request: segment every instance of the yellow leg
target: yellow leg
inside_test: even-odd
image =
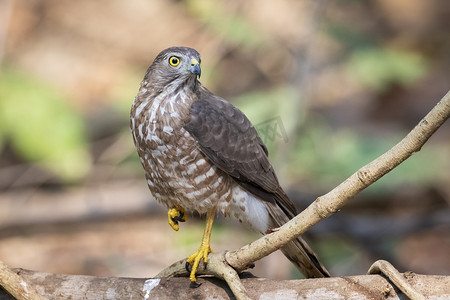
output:
[[[178,221],[179,222],[184,222],[187,220],[187,216],[184,209],[180,206],[177,206],[179,207],[169,209],[168,212],[168,222],[170,226],[171,226],[173,230],[178,231],[179,229]]]
[[[191,272],[189,277],[191,282],[195,282],[196,280],[195,273],[197,272],[198,266],[202,258],[204,263],[207,263],[207,257],[209,253],[213,252],[210,247],[210,240],[211,232],[215,214],[215,207],[208,211],[205,230],[203,235],[202,240],[200,247],[194,254],[190,255],[187,259],[187,263],[191,264],[192,267]]]

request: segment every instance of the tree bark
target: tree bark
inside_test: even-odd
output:
[[[198,281],[202,285],[195,289],[189,289],[189,278],[140,279],[130,278],[99,277],[78,275],[67,275],[43,273],[20,269],[13,270],[41,294],[49,299],[62,299],[83,300],[116,299],[187,299],[235,299],[230,289],[224,281],[211,277],[199,277]],[[392,285],[390,281],[379,275],[361,275],[341,277],[279,281],[260,278],[243,278],[242,282],[247,291],[248,296],[252,299],[385,299],[406,299],[405,295]],[[423,275],[407,272],[402,274],[411,285],[427,299],[450,299],[450,276],[443,276]],[[9,300],[15,299],[0,288],[0,300]]]

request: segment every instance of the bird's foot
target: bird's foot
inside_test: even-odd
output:
[[[187,220],[187,216],[184,209],[180,206],[177,206],[179,207],[169,209],[168,212],[168,222],[170,226],[171,226],[173,230],[177,231],[179,230],[179,226],[178,223],[180,222],[184,222]]]
[[[208,243],[208,245],[202,243],[202,244],[198,250],[193,254],[188,257],[186,261],[186,269],[189,270],[189,265],[191,266],[190,275],[191,287],[197,287],[195,275],[198,269],[198,265],[199,265],[201,260],[203,259],[203,263],[207,263],[208,258],[208,254],[213,252],[210,247]]]

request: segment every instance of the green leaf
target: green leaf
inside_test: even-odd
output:
[[[317,121],[317,116],[308,121],[308,126],[299,138],[292,165],[297,167],[292,170],[295,175],[308,181],[318,189],[328,189],[336,185],[366,164],[375,159],[395,145],[402,137],[402,133],[394,133],[368,137],[360,135],[352,131],[341,129],[337,130],[326,126],[323,122]],[[427,146],[392,171],[370,187],[369,192],[375,192],[388,191],[401,185],[409,184],[426,186],[434,183],[441,178],[445,177],[445,170],[449,167],[448,154],[448,146],[439,147]]]
[[[65,180],[72,180],[79,179],[87,173],[91,165],[91,160],[86,148],[87,144],[84,125],[82,117],[67,105],[66,99],[53,88],[39,81],[27,74],[18,72],[11,69],[4,69],[0,74],[0,121],[3,137],[7,138],[18,156],[50,170]]]
[[[426,62],[423,57],[416,53],[387,48],[364,47],[355,51],[348,61],[348,73],[355,79],[368,87],[378,91],[383,91],[390,85],[394,83],[407,86],[422,78],[426,72]]]

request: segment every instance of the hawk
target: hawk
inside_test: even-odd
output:
[[[199,250],[187,258],[187,264],[192,266],[190,276],[191,283],[195,286],[197,268],[202,259],[206,264],[208,254],[212,251],[210,247],[210,238],[215,212],[221,212],[225,217],[234,218],[244,225],[264,234],[284,224],[297,214],[296,208],[281,187],[273,168],[268,159],[268,151],[255,129],[244,113],[227,101],[213,94],[198,81],[201,74],[200,55],[196,50],[185,47],[171,47],[158,54],[146,73],[132,107],[130,115],[130,127],[140,160],[143,166],[149,188],[155,199],[168,207],[168,222],[173,229],[178,231],[179,223],[187,220],[186,211],[196,211],[201,214],[206,214],[206,226]],[[306,277],[328,277],[329,273],[319,261],[317,256],[302,238],[298,238],[280,249]]]

